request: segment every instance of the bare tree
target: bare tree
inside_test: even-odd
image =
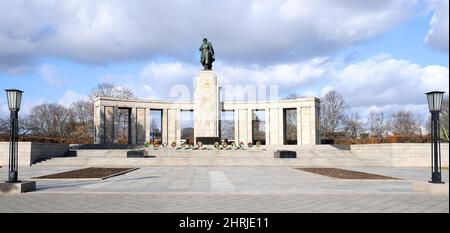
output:
[[[29,116],[27,115],[24,116],[20,115],[19,118],[19,127],[18,132],[19,136],[22,136],[27,134],[31,131],[30,126],[30,121],[31,123]],[[10,120],[8,117],[4,116],[5,117],[0,117],[0,134],[9,135],[10,131]]]
[[[355,139],[362,133],[364,132],[364,127],[363,123],[360,119],[360,117],[358,113],[356,112],[357,113],[352,113],[347,115],[344,120],[343,122],[344,126],[344,130],[348,138],[349,137]]]
[[[265,120],[263,112],[257,111],[253,111],[252,116],[252,124],[253,142],[251,143],[255,143],[258,141],[262,142],[261,143],[265,142]]]
[[[421,123],[418,117],[413,115],[411,112],[402,110],[392,114],[390,125],[391,125],[391,132],[397,135],[406,135],[421,134]]]
[[[89,94],[89,98],[93,101],[98,97],[111,97],[125,99],[135,99],[136,97],[131,89],[120,87],[115,86],[113,83],[109,83],[105,82],[106,83],[100,83],[94,88],[93,88]]]
[[[384,114],[385,113],[379,112],[371,111],[368,116],[368,128],[372,136],[381,137],[386,136],[388,133],[389,125],[389,121],[385,119]]]
[[[159,140],[161,142],[162,137],[161,126],[160,122],[156,121],[155,118],[151,117],[150,130],[150,136],[151,140]]]
[[[33,119],[31,119],[29,115],[24,115],[26,116],[19,116],[19,135],[22,136],[29,134],[32,130],[31,126],[32,124]]]
[[[288,144],[290,143],[292,144],[297,141],[297,116],[297,110],[295,109],[289,109],[288,111],[287,109],[285,113],[286,119],[285,127],[286,133],[285,132],[287,142]]]
[[[221,137],[222,139],[226,139],[230,140],[234,139],[234,122],[235,121],[226,119],[227,120],[221,119],[220,127],[221,129]]]
[[[3,134],[8,134],[10,126],[9,125],[9,121],[6,117],[0,116],[0,133]]]
[[[322,97],[321,102],[321,117],[320,121],[321,129],[321,135],[327,136],[329,134],[335,132],[342,123],[346,116],[345,112],[347,107],[343,96],[339,93],[333,90],[329,92],[324,96]]]
[[[76,140],[80,143],[93,143],[93,139],[95,135],[94,118],[94,104],[90,101],[77,101],[71,104],[70,109],[74,115],[74,119],[76,126],[76,128],[73,134]]]
[[[30,121],[30,129],[34,135],[50,137],[56,138],[62,142],[67,141],[70,137],[70,135],[74,129],[74,115],[72,111],[59,104],[42,104],[32,108],[30,112],[29,116],[32,121]]]
[[[85,124],[93,121],[94,106],[93,106],[92,102],[88,101],[84,101],[80,100],[75,102],[71,104],[70,109],[75,113],[74,117],[76,122],[79,123]]]
[[[119,108],[118,117],[119,120],[118,125],[118,127],[119,125],[117,135],[119,145],[120,144],[128,144],[129,142],[129,133],[130,127],[129,129],[130,123],[130,109],[123,109]]]
[[[442,108],[440,114],[440,138],[448,143],[449,139],[449,100],[447,95],[443,100],[442,104]],[[427,131],[427,133],[431,133],[431,117],[429,114],[428,116],[424,127]]]

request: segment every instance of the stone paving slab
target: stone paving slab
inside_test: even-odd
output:
[[[449,195],[433,195],[415,192],[412,185],[414,180],[427,181],[430,176],[430,170],[421,168],[347,167],[346,169],[402,178],[402,180],[339,180],[291,168],[281,167],[146,167],[126,174],[101,181],[37,181],[37,192],[20,195],[0,195],[0,212],[444,212],[449,213]],[[75,169],[74,167],[21,167],[19,171],[20,178],[24,180],[31,177]],[[448,182],[448,171],[444,171],[443,176],[444,181]],[[7,168],[2,167],[0,173],[6,177]]]
[[[269,212],[278,213],[299,213],[306,212],[310,213],[347,212],[365,213],[402,212],[408,213],[421,212],[428,212],[449,213],[449,196],[440,196],[417,194],[348,194],[339,195],[328,194],[314,195],[298,194],[284,195],[230,194],[135,194],[80,194],[30,193],[21,195],[6,195],[0,196],[0,212],[54,212],[132,212],[193,213],[204,212],[213,213],[242,212],[265,213]]]
[[[374,194],[393,193],[409,194],[415,192],[412,186],[413,180],[427,181],[430,175],[428,169],[416,168],[387,168],[383,167],[373,168],[350,167],[345,169],[367,172],[401,178],[404,180],[339,180],[291,168],[281,167],[145,167],[126,174],[101,181],[75,181],[59,180],[37,181],[37,192],[58,193],[67,192],[72,193],[77,192],[81,193],[92,192],[106,193],[111,192],[150,193],[154,192],[163,193],[201,192],[214,193],[220,192],[241,193],[277,194],[327,194],[331,193],[360,194]],[[21,167],[19,171],[21,179],[25,180],[31,177],[76,169],[72,167]],[[444,181],[448,182],[448,172],[443,172]],[[1,168],[0,172],[6,176],[7,168]]]

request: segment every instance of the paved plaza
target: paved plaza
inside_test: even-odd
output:
[[[421,168],[354,167],[344,168],[399,178],[401,180],[340,180],[285,167],[144,167],[126,174],[101,181],[57,181],[37,180],[37,191],[20,195],[0,195],[0,212],[444,212],[449,213],[449,195],[433,195],[413,191],[412,181],[428,181],[430,174],[429,169]],[[80,167],[20,167],[20,178],[24,180],[32,177],[76,169]],[[448,183],[448,170],[443,172],[443,179]],[[2,167],[0,171],[6,178],[7,167]]]
[[[229,212],[246,212],[265,213],[270,212],[281,213],[318,212],[362,212],[366,213],[377,212],[449,212],[449,197],[414,194],[336,194],[319,194],[315,195],[301,194],[270,194],[266,195],[250,194],[206,194],[202,193],[196,194],[94,194],[90,193],[76,194],[63,194],[35,193],[33,194],[25,194],[19,197],[15,196],[5,196],[0,198],[0,212],[162,212],[166,213],[181,212],[191,213],[204,212],[216,213]]]

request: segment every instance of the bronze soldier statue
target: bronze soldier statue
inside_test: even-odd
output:
[[[212,44],[206,40],[208,39],[204,37],[202,45],[200,46],[199,50],[201,53],[201,59],[200,61],[202,65],[204,70],[211,70],[212,68],[212,64],[215,60],[214,50]]]

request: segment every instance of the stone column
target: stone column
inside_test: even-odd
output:
[[[214,71],[201,71],[196,78],[194,93],[194,101],[195,105],[194,110],[195,114],[194,121],[194,127],[195,133],[197,137],[219,137],[219,121],[220,117],[219,112],[219,92],[218,79]]]
[[[234,138],[236,145],[240,142],[239,139],[240,135],[239,137],[239,111],[238,109],[234,109]]]
[[[146,108],[145,111],[145,115],[147,120],[145,124],[145,140],[146,142],[150,141],[150,123],[152,119],[151,120],[150,108]]]
[[[162,112],[162,143],[167,143],[165,144],[170,145],[171,142],[169,142],[168,135],[168,109],[164,108]]]
[[[247,123],[248,127],[247,128],[248,131],[247,136],[247,142],[243,142],[246,144],[249,142],[253,142],[253,138],[252,131],[253,129],[252,124],[253,116],[252,109],[248,109],[247,112],[247,121],[248,119]]]
[[[176,109],[175,117],[176,133],[176,137],[175,135],[177,145],[181,145],[181,111],[180,109]],[[195,128],[194,129],[195,131]]]
[[[119,122],[120,120],[119,115],[119,111],[120,111],[118,107],[116,105],[113,109],[113,133],[112,131],[113,144],[117,144],[118,142],[118,137],[117,133],[119,132]]]
[[[137,108],[136,111],[136,144],[141,145],[142,145],[145,143],[146,137],[145,133],[146,131],[146,127],[147,119],[146,114],[147,112],[145,108]]]
[[[270,108],[270,120],[269,124],[270,132],[270,144],[272,145],[276,145],[280,144],[279,139],[279,128],[283,126],[279,126],[279,112],[278,108]]]
[[[279,145],[283,145],[284,143],[284,119],[283,108],[278,108],[278,143]]]
[[[310,122],[311,126],[311,139],[310,143],[313,144],[317,144],[316,133],[316,108],[313,101],[311,108]]]
[[[302,136],[301,134],[302,140],[302,144],[303,144],[307,145],[312,144],[311,139],[311,127],[312,129],[311,120],[311,107],[303,107],[301,111],[301,126]]]
[[[243,142],[244,144],[247,143],[248,135],[248,122],[247,115],[248,113],[246,109],[239,109],[238,112],[238,123],[239,127],[238,128],[239,134],[238,143]]]
[[[132,108],[131,110],[130,119],[130,128],[129,133],[130,131],[129,138],[129,144],[136,144],[137,142],[137,110],[136,108]]]
[[[97,144],[101,144],[105,143],[104,141],[105,137],[104,132],[105,134],[105,120],[104,122],[105,115],[104,106],[96,106],[94,111],[94,116],[95,134],[95,138],[94,143]]]
[[[316,105],[315,118],[315,123],[316,139],[316,144],[321,144],[320,126],[320,105],[319,103],[317,107]]]
[[[179,142],[177,142],[177,120],[176,122],[177,112],[179,112],[175,109],[169,109],[168,112],[168,125],[167,130],[169,146],[172,142],[178,143],[176,144],[179,145]]]

